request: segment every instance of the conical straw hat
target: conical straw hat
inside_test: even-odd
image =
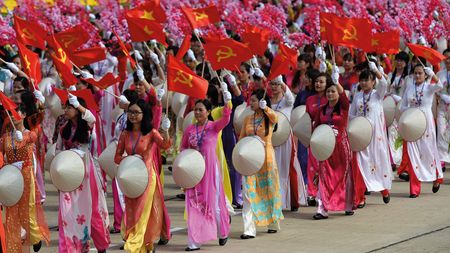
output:
[[[388,128],[392,124],[395,118],[396,107],[396,103],[393,97],[391,96],[387,96],[383,101],[383,108],[386,125]]]
[[[14,206],[19,201],[23,194],[24,188],[24,181],[23,176],[20,170],[16,167],[12,165],[6,165],[0,169],[0,203],[5,206]]]
[[[64,110],[62,109],[61,102],[59,98],[56,94],[51,94],[53,95],[48,96],[46,100],[47,103],[53,117],[56,118],[61,115],[64,114]]]
[[[233,150],[232,155],[232,161],[235,168],[238,172],[242,175],[248,176],[256,174],[262,167],[265,161],[265,157],[266,157],[264,144],[259,138],[254,136],[245,137],[238,141]]]
[[[233,122],[233,127],[234,127],[236,132],[239,133],[238,128],[240,129],[240,128],[242,124],[241,122],[240,126],[238,121],[240,116],[247,106],[246,102],[243,102],[243,103],[237,106],[234,111]]]
[[[175,92],[172,97],[171,106],[172,110],[176,116],[177,115],[178,115],[182,106],[183,105],[187,103],[188,98],[186,95],[176,92]]]
[[[294,134],[305,147],[309,147],[310,143],[310,140],[312,132],[312,121],[310,115],[306,112],[298,119],[297,119],[296,123],[293,129]]]
[[[194,111],[192,111],[188,113],[185,117],[183,121],[183,132],[185,131],[188,126],[193,124],[195,119],[194,118]]]
[[[276,112],[278,119],[277,126],[277,130],[273,133],[271,141],[272,141],[272,145],[275,147],[279,146],[287,142],[291,132],[291,128],[289,120],[286,115],[281,112],[277,111]]]
[[[130,198],[136,198],[142,195],[145,191],[149,183],[149,176],[147,168],[144,162],[140,157],[133,155],[129,155],[122,160],[118,168],[116,176],[116,180],[118,181],[120,188],[126,197]]]
[[[253,114],[255,112],[253,111],[252,111],[250,106],[246,106],[243,111],[239,114],[237,120],[233,122],[233,123],[236,133],[240,134],[240,132],[243,126],[245,118],[248,116]]]
[[[52,161],[55,156],[56,148],[56,143],[53,143],[48,149],[45,155],[44,162],[44,170],[48,171],[50,170],[50,166]]]
[[[322,124],[317,127],[314,131],[311,136],[310,143],[311,151],[315,158],[319,161],[323,161],[328,159],[332,154],[334,150],[335,146],[336,140],[333,129],[327,124]]]
[[[173,163],[173,178],[176,184],[181,187],[187,189],[195,187],[198,183],[202,180],[205,173],[205,161],[202,155],[199,151],[192,149],[186,149],[179,153]]]
[[[297,122],[306,112],[306,107],[305,105],[301,105],[292,110],[290,118],[290,122],[292,127],[294,127]]]
[[[112,180],[113,179],[115,178],[117,172],[118,166],[114,161],[114,157],[116,152],[117,146],[117,141],[113,141],[106,147],[98,158],[98,162],[100,166]]]
[[[372,139],[373,129],[372,125],[369,120],[364,117],[360,116],[351,120],[348,125],[347,130],[348,137],[351,149],[355,152],[361,151],[365,149],[370,143]]]
[[[85,165],[83,160],[77,152],[71,150],[67,150],[61,152],[54,157],[51,163],[50,168],[50,175],[54,186],[59,190],[65,192],[70,192],[75,190],[81,185],[83,180],[85,176]]]
[[[427,125],[426,117],[424,113],[420,109],[416,108],[410,108],[402,112],[399,122],[398,130],[401,137],[406,141],[413,142],[421,138],[425,132]]]

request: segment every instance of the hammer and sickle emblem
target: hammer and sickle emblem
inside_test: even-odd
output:
[[[64,47],[67,48],[75,41],[76,41],[76,37],[75,39],[74,37],[70,35],[67,35],[61,38],[61,39],[63,42]]]
[[[59,58],[61,61],[65,63],[67,59],[67,55],[66,54],[62,48],[58,48],[58,52],[60,57]]]
[[[350,29],[345,29],[343,30],[344,34],[343,38],[341,39],[346,40],[357,40],[357,32],[356,28],[352,25],[350,25]]]
[[[26,68],[27,69],[30,71],[32,69],[30,68],[31,64],[28,58],[28,55],[25,55],[24,57]]]
[[[221,62],[221,60],[227,59],[233,56],[237,56],[234,52],[232,48],[225,46],[220,46],[226,50],[219,49],[216,53],[217,58],[218,56],[217,62]]]
[[[196,12],[194,11],[193,13],[195,17],[195,20],[198,21],[209,17],[208,16],[205,12]]]
[[[149,26],[145,26],[144,28],[144,32],[149,35],[150,35],[154,33],[155,32],[151,30],[147,27]]]
[[[379,40],[372,39],[371,44],[373,46],[379,45]]]
[[[153,11],[148,11],[144,10],[144,13],[143,18],[150,20],[155,20],[155,18],[153,16]]]
[[[176,79],[175,77],[174,82],[179,82],[183,84],[187,85],[192,88],[193,85],[192,84],[193,76],[189,74],[184,73],[184,72],[179,70],[176,74]]]
[[[22,29],[22,32],[21,37],[24,38],[28,39],[35,40],[35,38],[33,34],[29,31],[27,30],[29,29],[26,28]]]

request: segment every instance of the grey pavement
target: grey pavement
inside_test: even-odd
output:
[[[285,218],[281,223],[281,230],[275,234],[266,234],[266,228],[258,228],[258,233],[255,239],[243,240],[239,238],[243,230],[242,218],[239,213],[232,217],[230,238],[226,246],[219,246],[217,241],[212,241],[202,246],[201,252],[295,252],[393,252],[450,252],[450,183],[445,182],[438,193],[431,193],[432,183],[422,183],[422,195],[416,199],[409,199],[409,183],[395,179],[391,193],[391,202],[387,205],[382,202],[382,196],[378,193],[372,193],[366,200],[367,204],[365,208],[356,210],[354,216],[346,216],[342,213],[331,213],[329,219],[316,221],[311,218],[316,212],[316,207],[300,207],[298,212],[284,211]],[[169,244],[164,246],[156,246],[156,252],[183,252],[187,243],[186,223],[183,219],[184,202],[175,198],[176,194],[181,193],[178,187],[174,184],[170,173],[165,165],[165,194],[166,204],[171,218],[173,237]],[[45,209],[47,221],[51,229],[51,242],[49,246],[44,246],[40,252],[58,252],[57,229],[58,194],[47,176],[47,182],[48,198],[45,204]],[[108,252],[125,252],[118,249],[123,243],[119,234],[115,234],[110,236],[112,241]],[[109,211],[113,210],[112,205],[111,190],[107,196]],[[446,172],[445,177],[449,177],[450,173]],[[92,252],[97,252],[93,247]],[[111,214],[111,222],[114,220]]]

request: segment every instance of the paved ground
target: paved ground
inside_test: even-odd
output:
[[[219,246],[217,242],[212,241],[202,247],[202,252],[334,252],[450,252],[450,183],[445,183],[436,195],[431,192],[431,183],[423,184],[422,195],[416,199],[409,199],[409,183],[395,180],[391,196],[391,203],[385,206],[379,193],[373,193],[368,197],[366,207],[356,211],[354,216],[345,216],[341,213],[331,214],[329,219],[317,221],[312,219],[316,209],[312,207],[303,207],[297,212],[284,211],[285,219],[281,224],[281,230],[276,234],[267,234],[265,228],[259,228],[256,239],[241,241],[239,237],[243,230],[242,219],[239,214],[233,217],[230,238],[227,244],[223,247]],[[183,252],[187,242],[186,226],[183,220],[184,202],[175,198],[176,194],[181,193],[174,184],[169,171],[166,168],[166,201],[172,221],[173,239],[165,246],[157,246],[157,252]],[[45,207],[47,220],[52,232],[51,236],[52,240],[49,247],[43,247],[42,252],[57,252],[57,214],[58,208],[56,191],[51,184],[47,184],[48,198]],[[108,252],[120,252],[119,247],[123,242],[118,234],[112,236],[112,243]],[[112,201],[109,193],[108,204],[112,209]],[[446,178],[450,177],[450,173],[446,172]]]

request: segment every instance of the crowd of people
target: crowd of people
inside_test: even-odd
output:
[[[186,149],[196,149],[203,157],[206,169],[203,178],[195,187],[183,190],[179,197],[185,199],[185,216],[188,234],[186,251],[199,250],[203,243],[218,239],[220,246],[226,245],[230,231],[231,215],[237,209],[241,209],[244,226],[241,240],[256,238],[256,226],[266,226],[268,233],[278,233],[286,211],[296,211],[303,206],[318,206],[314,220],[328,219],[329,212],[342,211],[349,216],[366,205],[365,195],[380,191],[383,203],[389,204],[394,172],[410,184],[410,198],[418,198],[421,192],[421,182],[433,182],[432,192],[437,193],[442,183],[445,166],[449,163],[450,47],[441,52],[447,58],[438,66],[432,66],[424,58],[415,56],[406,47],[391,55],[364,52],[357,49],[316,42],[297,48],[296,66],[289,72],[269,80],[273,61],[278,52],[275,41],[271,41],[263,55],[255,56],[234,69],[215,71],[206,58],[202,34],[194,30],[188,51],[180,57],[187,68],[208,82],[206,98],[186,97],[177,105],[175,93],[167,89],[169,55],[177,56],[183,46],[170,40],[167,47],[161,41],[133,42],[129,57],[125,57],[123,49],[113,40],[114,34],[103,31],[100,46],[106,49],[106,58],[88,65],[72,67],[76,84],[66,85],[54,62],[55,49],[50,44],[43,50],[33,47],[27,47],[39,54],[42,80],[38,85],[27,73],[28,62],[23,62],[16,45],[3,45],[0,55],[1,122],[0,167],[10,164],[20,169],[24,182],[23,195],[14,206],[3,206],[6,219],[0,231],[2,252],[29,252],[31,245],[36,253],[43,243],[50,243],[50,234],[44,213],[46,197],[44,181],[47,153],[74,150],[82,159],[86,171],[80,186],[72,191],[59,191],[58,238],[59,252],[88,252],[93,243],[98,252],[106,252],[111,242],[110,234],[121,233],[124,242],[123,249],[128,252],[155,252],[155,245],[165,245],[171,240],[169,211],[164,202],[163,166],[168,156],[174,156]],[[274,147],[271,136],[279,130],[280,120],[290,120],[292,111],[303,105],[311,120],[312,131],[324,125],[332,129],[336,143],[330,156],[324,160],[315,157],[310,147],[301,142],[291,130],[286,141]],[[108,178],[97,159],[112,142],[117,145],[113,160],[118,165],[125,157],[134,156],[144,161],[148,174],[148,184],[140,197],[132,198],[124,194],[117,180]],[[390,96],[398,106],[400,113],[410,108],[419,108],[426,117],[426,130],[416,141],[405,141],[399,134],[399,117],[386,124],[383,101]],[[264,144],[265,159],[259,171],[252,175],[242,176],[233,163],[233,149],[240,140],[251,135]],[[373,129],[370,144],[360,151],[352,151],[347,132],[349,121],[361,116],[369,121]],[[98,87],[89,80],[99,80],[110,73],[121,77],[110,87]],[[252,112],[238,123],[236,108],[243,105]],[[108,184],[112,186],[113,210],[108,210],[105,196]],[[191,111],[195,117],[184,129],[183,121]],[[109,211],[113,211],[113,220],[109,220]]]

